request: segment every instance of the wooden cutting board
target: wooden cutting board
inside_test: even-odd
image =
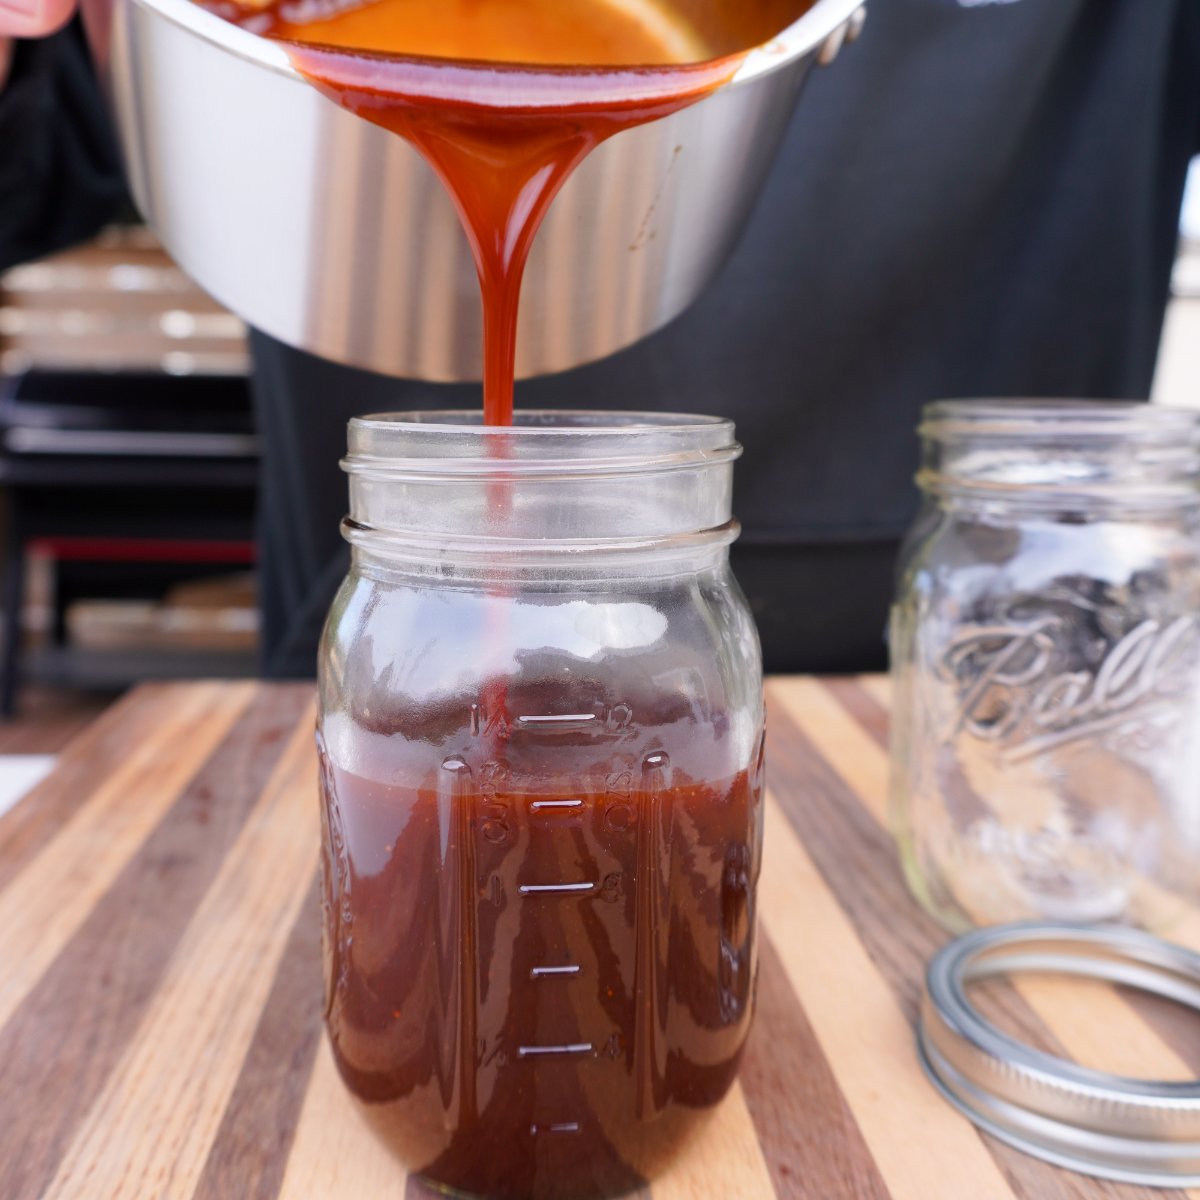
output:
[[[113,707],[71,745],[54,773],[0,822],[0,1197],[69,1200],[377,1200],[420,1200],[435,1194],[378,1149],[341,1090],[319,1028],[318,836],[311,688],[246,683],[144,686]],[[908,898],[885,827],[887,688],[882,680],[779,679],[769,685],[769,788],[758,1014],[739,1083],[697,1146],[641,1200],[764,1200],[796,1197],[943,1200],[1175,1197],[1185,1194],[1102,1183],[1043,1165],[974,1131],[926,1083],[913,1052],[912,1026],[924,962],[945,937]],[[994,1011],[1031,1042],[1093,1064],[1179,1079],[1200,1073],[1200,1040],[1194,1022],[1166,1005],[1112,989],[1030,979],[990,995]]]

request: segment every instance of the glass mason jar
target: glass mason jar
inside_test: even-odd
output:
[[[352,421],[349,436],[351,570],[331,609],[321,654],[319,740],[323,766],[326,1022],[340,1075],[375,1128],[406,1165],[448,1190],[513,1200],[619,1195],[657,1174],[733,1082],[750,1022],[756,966],[755,895],[762,850],[763,691],[757,631],[728,565],[732,468],[739,451],[729,421],[685,416],[522,412],[515,428],[484,428],[473,413],[417,413]]]
[[[901,553],[891,635],[894,697],[892,815],[907,877],[915,896],[950,929],[1025,918],[1086,921],[1115,920],[1162,928],[1200,900],[1200,571],[1198,414],[1123,402],[940,402],[927,408],[923,422],[922,511]]]

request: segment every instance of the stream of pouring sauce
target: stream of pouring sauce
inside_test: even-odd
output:
[[[519,297],[525,266],[540,224],[563,183],[596,146],[619,132],[667,116],[704,98],[732,77],[743,59],[741,54],[704,60],[704,43],[667,7],[648,0],[379,0],[324,16],[319,5],[298,5],[239,14],[239,23],[285,41],[293,65],[317,89],[349,111],[406,139],[424,156],[452,198],[472,250],[481,292],[484,339],[484,420],[490,425],[512,424]]]

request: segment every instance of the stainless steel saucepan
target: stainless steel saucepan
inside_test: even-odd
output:
[[[89,39],[113,108],[131,186],[143,214],[175,258],[205,289],[251,324],[296,347],[342,362],[400,376],[448,381],[479,379],[481,360],[479,298],[471,256],[451,204],[430,170],[406,142],[340,108],[303,82],[279,45],[233,26],[186,0],[83,0]],[[830,60],[862,24],[862,0],[821,0],[747,57],[732,82],[688,110],[621,134],[599,147],[564,187],[547,217],[529,262],[523,288],[517,372],[525,376],[561,370],[611,354],[666,324],[693,300],[727,257],[758,194],[804,81],[815,63]],[[789,0],[757,0],[777,11]],[[713,0],[695,0],[708,13]]]

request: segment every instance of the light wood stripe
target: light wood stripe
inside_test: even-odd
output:
[[[1113,987],[1099,984],[1089,989],[1089,1003],[1077,1004],[1078,989],[1065,979],[1023,975],[1014,977],[1011,983],[1071,1058],[1079,1063],[1136,1077],[1184,1080],[1195,1078],[1195,1071],[1132,1009],[1127,999]],[[772,690],[793,721],[808,736],[824,758],[880,824],[887,826],[887,755],[864,730],[855,738],[845,726],[853,720],[843,711],[841,718],[829,710],[838,705],[832,694],[814,681],[807,680],[775,685]]]
[[[153,736],[164,698],[171,690],[165,685],[147,685],[125,694],[72,740],[56,760],[54,771],[23,797],[22,801],[0,817],[0,891],[77,812],[98,781],[119,767],[128,755],[129,745]]]
[[[895,1200],[927,1200],[933,1196],[960,1196],[980,1200],[1013,1200],[1013,1192],[972,1126],[946,1103],[927,1081],[915,1056],[911,1027],[892,993],[867,954],[842,908],[828,889],[773,795],[769,795],[765,862],[760,888],[765,923],[793,988],[822,1044],[833,1049],[829,1064]]]
[[[857,683],[884,707],[890,711],[893,691],[890,678],[886,675],[866,675],[857,677]]]
[[[89,1113],[46,1194],[47,1200],[108,1200],[132,1195],[186,1197],[193,1192],[252,1036],[276,967],[315,866],[318,834],[311,710],[301,721],[264,793],[190,924],[134,1040]]]
[[[772,682],[769,692],[798,728],[803,729],[824,757],[868,808],[877,821],[886,825],[889,769],[888,759],[876,742],[837,701],[831,692],[815,679],[807,678]]]
[[[727,1097],[690,1147],[689,1152],[681,1157],[663,1177],[653,1182],[651,1192],[653,1200],[694,1200],[699,1196],[711,1195],[734,1200],[766,1200],[776,1194],[766,1163],[763,1157],[741,1085],[736,1084]]]
[[[405,1171],[374,1136],[356,1110],[339,1077],[327,1039],[322,1036],[311,1080],[300,1115],[278,1200],[331,1200],[343,1197],[359,1200],[399,1200],[405,1192]]]
[[[166,712],[153,731],[81,806],[77,814],[0,894],[0,1026],[7,1021],[176,799],[179,791],[204,762],[253,698],[254,685],[210,684],[187,689]]]

